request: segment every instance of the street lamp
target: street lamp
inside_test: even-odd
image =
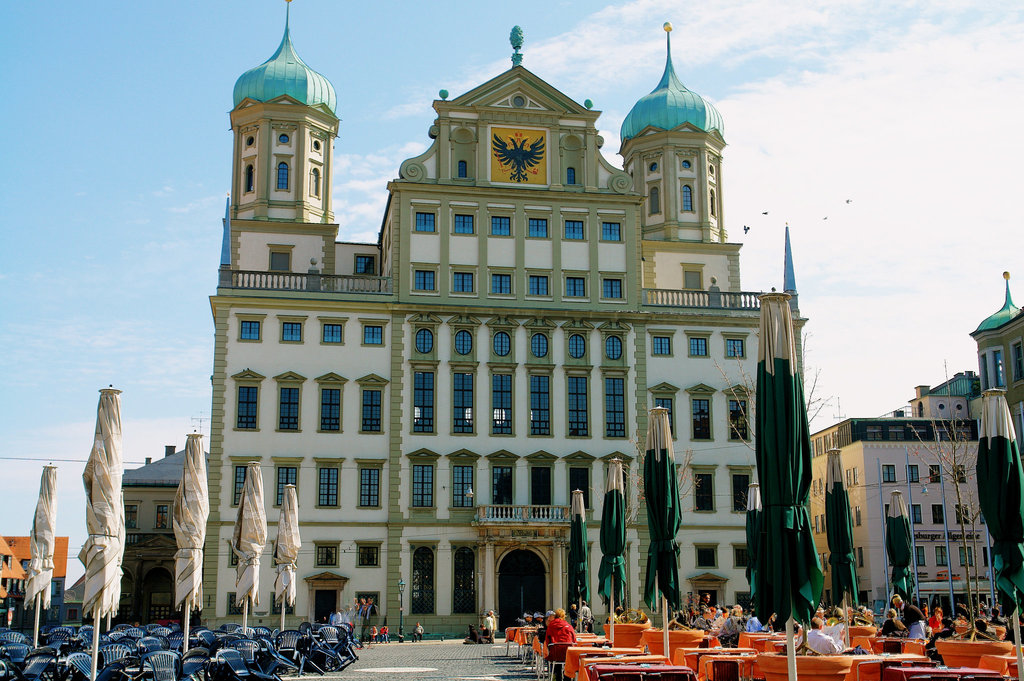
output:
[[[404,598],[403,596],[406,584],[400,577],[398,583],[398,587],[400,599],[400,604],[399,613],[400,617],[399,624],[399,642],[404,642],[403,618],[404,612]]]

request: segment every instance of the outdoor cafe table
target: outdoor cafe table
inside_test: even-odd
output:
[[[537,632],[537,627],[518,627],[515,632],[514,641],[517,644],[521,646],[526,646],[531,640],[532,635]]]
[[[754,648],[753,641],[772,638],[773,634],[768,632],[740,632],[738,642],[738,647],[745,648]]]
[[[908,653],[880,655],[853,655],[853,665],[847,677],[847,681],[880,681],[881,675],[881,662],[888,660],[894,660],[902,662],[924,662],[928,660],[927,656]]]
[[[704,656],[711,655],[735,656],[738,655],[756,655],[758,651],[753,648],[679,648],[674,651],[673,656],[673,663],[677,665],[686,666],[699,671],[701,670],[701,660]]]
[[[934,675],[962,677],[967,676],[986,679],[1002,679],[1001,674],[992,670],[977,668],[960,667],[956,668],[909,667],[888,667],[883,671],[882,681],[905,681],[915,676],[925,676]]]
[[[926,655],[925,648],[925,642],[917,639],[890,639],[899,641],[902,645],[902,652],[919,655]],[[885,638],[870,638],[871,650],[875,653],[880,655],[883,651]]]
[[[712,662],[724,660],[728,661],[735,660],[739,660],[739,674],[740,678],[755,678],[759,676],[756,670],[757,652],[733,653],[727,653],[723,654],[722,651],[712,651],[712,653],[700,656],[699,661],[700,667],[697,669],[698,679],[709,679],[708,675]]]
[[[581,659],[580,668],[577,673],[578,680],[587,679],[591,681],[597,681],[597,676],[590,672],[595,665],[607,666],[605,665],[670,665],[670,661],[666,656],[650,655],[644,655],[627,655],[619,657],[593,657]]]
[[[625,665],[595,664],[589,668],[590,681],[599,681],[600,675],[605,673],[626,672],[634,673],[638,672],[643,676],[650,674],[657,679],[663,674],[671,673],[674,679],[686,679],[690,681],[697,681],[697,676],[692,669],[675,665],[659,664],[631,664]]]
[[[589,645],[584,645],[580,646],[572,646],[567,649],[563,672],[564,677],[575,678],[580,666],[581,658],[586,657],[609,657],[614,655],[633,654],[639,655],[643,653],[642,649],[638,648],[625,648],[621,647],[617,648],[606,648],[596,647]]]

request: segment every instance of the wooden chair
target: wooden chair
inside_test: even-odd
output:
[[[709,660],[706,666],[706,677],[707,681],[740,681],[742,668],[742,660],[737,659],[735,660]]]
[[[549,681],[554,681],[556,668],[560,672],[564,667],[567,649],[574,644],[569,642],[559,643],[554,642],[547,646],[548,653],[546,658],[549,670]],[[561,672],[558,677],[561,678]]]
[[[901,639],[884,639],[882,642],[882,654],[903,654],[904,643]]]

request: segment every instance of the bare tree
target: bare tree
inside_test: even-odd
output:
[[[646,455],[646,432],[642,432],[638,429],[630,440],[636,453],[637,465],[635,469],[626,468],[627,481],[626,490],[635,490],[635,494],[628,494],[626,499],[627,513],[626,519],[628,524],[636,523],[645,500],[644,493],[643,478],[644,462]],[[691,447],[680,453],[676,451],[677,478],[680,500],[684,499],[693,492],[694,482],[691,467],[694,451]]]

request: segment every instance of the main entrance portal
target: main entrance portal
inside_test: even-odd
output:
[[[513,624],[515,619],[526,612],[543,612],[547,610],[546,583],[544,564],[537,554],[523,549],[518,549],[507,554],[501,561],[498,572],[498,610],[500,631]]]

